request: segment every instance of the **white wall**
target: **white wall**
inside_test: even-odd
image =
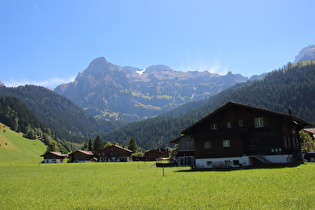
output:
[[[285,155],[274,155],[264,156],[265,158],[273,163],[288,163],[292,162],[292,155],[288,154],[283,154]]]
[[[233,165],[233,161],[236,160],[238,160],[240,164],[241,164],[244,166],[249,166],[253,164],[248,156],[243,156],[241,157],[236,157],[216,158],[210,158],[200,159],[196,159],[196,167],[199,168],[209,168],[222,167],[226,167],[225,162],[226,161],[230,161],[230,167],[241,167],[238,165]],[[276,155],[262,156],[271,162],[274,163],[288,163],[292,162],[292,155],[288,154],[283,154],[285,155]],[[212,165],[208,165],[207,163],[208,161],[212,161]]]
[[[63,159],[44,159],[44,162],[47,163],[63,163]]]
[[[196,159],[196,167],[199,168],[212,168],[221,167],[225,167],[225,161],[230,161],[230,166],[233,167],[240,167],[240,165],[235,165],[234,166],[233,161],[238,160],[239,162],[239,164],[241,164],[244,166],[248,166],[250,165],[250,161],[248,156],[244,156],[240,157],[235,157],[217,158],[212,158]],[[207,161],[212,161],[212,165],[208,165]]]

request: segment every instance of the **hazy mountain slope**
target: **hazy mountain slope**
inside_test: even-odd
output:
[[[310,45],[302,49],[299,53],[295,58],[294,63],[296,63],[300,61],[306,61],[315,60],[315,45]]]
[[[20,86],[16,88],[12,88],[0,87],[0,96],[10,96],[18,98],[20,100],[30,108],[38,118],[56,132],[58,133],[59,137],[65,140],[75,142],[85,141],[86,139],[81,137],[95,136],[97,133],[106,132],[116,129],[120,124],[117,122],[111,122],[99,121],[90,116],[87,116],[85,112],[66,98],[57,94],[50,90],[42,87],[28,85],[26,86]]]
[[[176,71],[164,65],[153,65],[143,70],[133,67],[120,67],[109,62],[104,58],[97,58],[90,63],[87,69],[80,73],[78,75],[74,82],[60,85],[53,91],[68,98],[88,113],[98,118],[102,118],[114,120],[134,121],[157,115],[173,109],[188,102],[207,98],[239,82],[243,82],[248,80],[248,78],[230,73],[224,76],[214,74],[207,72],[182,72]]]
[[[229,101],[233,101],[244,104],[258,107],[284,113],[287,113],[289,107],[294,115],[315,124],[315,64],[304,66],[303,65],[291,67],[273,72],[267,75],[263,80],[250,82],[243,84],[238,84],[234,87],[223,91],[215,96],[211,97],[209,101],[196,109],[192,109],[184,114],[176,116],[173,113],[172,117],[159,117],[148,119],[144,121],[128,124],[113,132],[103,135],[103,139],[116,142],[124,143],[128,141],[131,136],[135,138],[139,146],[147,149],[157,147],[168,145],[169,141],[179,136],[182,130],[198,120],[199,120]]]

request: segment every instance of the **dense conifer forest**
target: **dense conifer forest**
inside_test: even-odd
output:
[[[58,138],[58,135],[46,125],[40,121],[30,109],[18,99],[13,97],[0,97],[0,122],[10,127],[14,131],[23,133],[23,137],[30,139],[39,139],[43,141],[47,146],[53,139],[57,142],[61,152],[66,153],[75,147],[71,143]]]

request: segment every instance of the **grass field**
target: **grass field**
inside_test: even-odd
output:
[[[152,162],[114,163],[83,163],[39,164],[42,159],[40,155],[47,149],[41,142],[24,139],[20,135],[9,130],[5,132],[0,131],[0,209],[315,209],[315,163],[306,163],[296,167],[292,167],[272,169],[257,169],[226,171],[192,171],[188,168],[178,167],[165,169],[165,176],[162,176],[162,169],[154,167]]]
[[[187,168],[165,168],[165,176],[162,176],[162,169],[152,166],[152,162],[135,162],[131,163],[78,163],[66,164],[0,164],[0,192],[1,196],[0,203],[1,209],[219,209],[235,209],[239,208],[244,209],[315,209],[315,164],[309,163],[290,168],[238,170],[222,172],[209,171],[203,172],[184,172]]]
[[[30,140],[22,137],[22,133],[17,133],[13,131],[8,127],[0,123],[0,162],[8,162],[31,163],[35,163],[40,162],[43,158],[39,156],[45,152],[47,147],[41,141],[37,140]]]

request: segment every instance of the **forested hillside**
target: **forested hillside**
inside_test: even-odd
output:
[[[108,122],[100,120],[95,120],[93,117],[86,115],[84,111],[64,97],[59,95],[48,89],[37,86],[27,85],[25,86],[20,86],[16,88],[12,88],[0,87],[0,97],[7,96],[15,97],[22,101],[40,120],[56,132],[57,137],[72,142],[86,142],[88,137],[92,136],[93,137],[98,133],[111,131],[120,126],[120,122]]]
[[[293,115],[301,118],[315,124],[315,64],[311,63],[306,65],[302,63],[293,66],[289,63],[287,68],[280,69],[269,74],[262,80],[239,84],[220,93],[210,98],[208,102],[203,101],[192,104],[198,106],[183,114],[191,106],[187,104],[173,111],[168,115],[164,115],[170,117],[158,117],[149,119],[139,122],[128,124],[117,130],[108,134],[103,135],[103,139],[107,141],[115,141],[125,144],[132,135],[136,140],[138,145],[146,149],[151,148],[167,146],[169,141],[180,136],[180,131],[209,114],[229,101],[233,101],[244,104],[284,113],[287,113],[290,107]]]
[[[10,127],[14,131],[19,133],[19,132],[23,133],[23,137],[30,139],[40,139],[43,143],[47,145],[51,140],[56,140],[61,151],[65,153],[69,152],[73,149],[73,145],[70,143],[65,141],[58,138],[55,132],[46,125],[40,121],[30,109],[18,99],[13,97],[0,97],[0,122]]]

